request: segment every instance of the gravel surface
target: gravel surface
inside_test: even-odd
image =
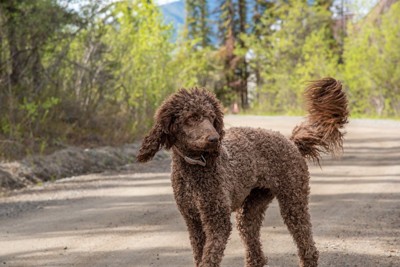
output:
[[[0,198],[0,265],[7,266],[172,266],[193,266],[191,249],[185,225],[175,205],[169,180],[170,162],[168,157],[161,156],[156,160],[143,165],[133,164],[125,165],[117,171],[71,177],[16,191],[5,197]],[[310,206],[315,239],[320,252],[320,266],[400,266],[400,123],[395,121],[352,120],[347,130],[344,155],[341,159],[324,158],[321,168],[310,163],[311,177],[311,193]],[[280,216],[275,199],[267,212],[262,230],[262,238],[265,252],[269,259],[269,266],[297,266],[296,248]],[[277,130],[288,135],[301,118],[290,117],[226,116],[226,126],[251,126]],[[243,266],[243,248],[238,233],[234,229],[228,244],[222,266],[229,267]]]
[[[90,149],[71,147],[57,151],[49,155],[37,155],[26,157],[24,160],[6,163],[0,163],[0,193],[5,194],[14,189],[18,189],[48,181],[53,181],[68,177],[86,174],[103,172],[109,170],[121,170],[135,161],[136,154],[139,148],[139,144],[129,144],[118,147],[102,147]],[[164,151],[156,155],[156,160],[169,157]]]

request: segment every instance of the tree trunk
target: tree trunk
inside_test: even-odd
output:
[[[247,109],[249,105],[248,100],[248,96],[247,79],[249,75],[248,72],[247,68],[247,64],[245,54],[239,61],[239,63],[237,67],[238,68],[239,77],[240,81],[238,90],[240,95],[241,95],[241,105],[242,109]],[[246,34],[246,24],[247,26],[246,15],[247,11],[246,4],[246,0],[239,0],[239,29],[240,33],[238,34]],[[239,47],[244,48],[245,45],[243,41],[239,38],[238,42],[239,46]]]

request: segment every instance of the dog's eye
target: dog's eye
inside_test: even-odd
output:
[[[215,115],[211,115],[209,118],[210,122],[213,123],[214,123],[214,122],[216,118],[216,116]]]
[[[198,122],[200,119],[200,117],[196,115],[193,115],[191,116],[186,120],[191,123]]]

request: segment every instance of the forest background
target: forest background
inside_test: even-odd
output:
[[[0,159],[7,160],[20,158],[29,153],[46,153],[68,145],[82,145],[86,146],[115,145],[131,142],[144,134],[151,124],[154,112],[166,96],[183,87],[201,86],[215,92],[230,113],[236,105],[242,113],[304,115],[302,94],[307,81],[329,76],[342,80],[349,98],[352,117],[400,118],[400,2],[396,0],[380,0],[368,10],[362,0],[220,0],[212,1],[215,8],[210,8],[210,0],[186,0],[184,7],[185,20],[183,29],[177,33],[173,24],[166,22],[158,5],[150,0],[101,1],[47,0],[30,1],[11,0],[0,2]]]

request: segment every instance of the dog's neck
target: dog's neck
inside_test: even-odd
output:
[[[178,159],[188,165],[198,166],[203,167],[209,167],[214,164],[216,157],[218,157],[219,153],[217,152],[209,153],[211,152],[205,152],[201,153],[197,152],[196,153],[192,153],[185,151],[182,150],[175,146],[173,146],[172,149],[174,153],[175,154],[176,154]]]
[[[181,157],[187,163],[191,165],[195,165],[206,166],[207,162],[203,154],[199,155],[201,156],[191,157],[186,155],[175,146],[173,147],[173,151]]]

